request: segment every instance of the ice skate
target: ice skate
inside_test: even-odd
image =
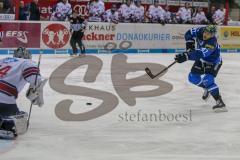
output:
[[[228,112],[228,111],[225,104],[224,103],[221,97],[217,100],[216,104],[217,103],[214,107],[213,105],[213,108],[212,108],[214,112],[218,113],[221,112]]]

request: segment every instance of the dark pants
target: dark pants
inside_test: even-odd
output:
[[[75,35],[72,36],[70,40],[70,44],[72,48],[73,52],[73,54],[77,54],[78,52],[78,50],[77,45],[78,45],[80,49],[82,54],[85,54],[85,47],[82,41],[82,39],[84,34],[82,31],[81,34],[77,34],[77,36]]]
[[[206,74],[210,74],[215,77],[216,77],[222,65],[222,62],[218,64],[208,64],[204,62],[202,62],[199,60],[200,61],[196,61],[193,66],[191,70],[191,73],[195,74],[199,74],[201,75]]]
[[[0,131],[1,129],[9,131],[14,131],[14,125],[15,127],[14,121],[9,121],[3,120],[5,116],[6,117],[7,117],[15,115],[19,112],[19,110],[16,104],[8,104],[0,103]]]
[[[0,117],[16,115],[19,111],[19,110],[16,104],[8,104],[0,103]]]

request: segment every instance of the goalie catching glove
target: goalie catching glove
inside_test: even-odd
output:
[[[42,80],[40,83],[39,83],[37,87],[33,88],[35,87],[29,87],[29,89],[27,91],[26,96],[33,104],[34,105],[38,105],[39,107],[43,106],[44,102],[43,95],[43,88],[45,85],[47,81],[47,79]]]

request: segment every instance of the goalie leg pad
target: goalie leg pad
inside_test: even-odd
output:
[[[13,119],[4,117],[0,117],[0,138],[7,139],[15,139],[13,138],[17,137],[17,135],[15,127],[15,123]]]
[[[8,133],[11,138],[13,134],[16,138],[16,136],[19,135],[26,133],[27,129],[27,125],[28,115],[26,112],[22,112],[22,111],[17,114],[18,115],[2,117],[0,119],[0,130],[2,130],[2,134],[4,134],[3,130],[4,132],[5,130],[5,134]],[[12,134],[9,133],[12,132]]]

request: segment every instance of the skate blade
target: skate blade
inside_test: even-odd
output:
[[[212,110],[216,113],[227,112],[228,112],[227,108],[225,107],[221,107],[223,108],[216,108]]]

